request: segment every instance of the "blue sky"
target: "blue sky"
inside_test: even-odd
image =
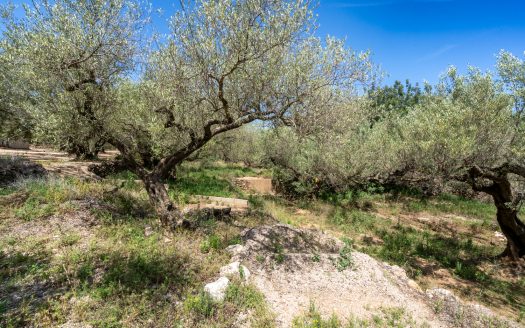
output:
[[[348,46],[358,50],[372,50],[374,60],[388,75],[383,82],[390,84],[397,79],[402,80],[409,79],[414,82],[428,81],[434,84],[449,65],[455,65],[463,72],[469,64],[485,69],[494,69],[495,55],[502,49],[506,49],[521,57],[525,49],[525,0],[502,0],[498,1],[476,0],[320,0],[317,10],[319,27],[317,33],[321,36],[330,35],[347,39]],[[164,8],[166,17],[174,11],[173,1],[157,1],[153,6]]]
[[[503,0],[497,1],[469,0],[322,0],[318,10],[320,27],[318,32],[322,35],[329,34],[339,37],[346,37],[348,44],[356,49],[369,49],[374,53],[374,58],[390,76],[384,82],[390,83],[397,79],[403,80],[407,78],[415,82],[427,80],[433,83],[449,65],[454,65],[463,71],[469,64],[485,69],[494,69],[495,56],[502,48],[522,57],[525,50],[525,0]]]
[[[522,57],[525,50],[525,0],[501,0],[497,1],[481,0],[319,0],[317,11],[319,28],[317,32],[319,36],[330,35],[346,39],[349,46],[357,50],[372,50],[374,63],[379,64],[388,75],[383,83],[390,84],[397,80],[409,79],[413,82],[421,82],[426,80],[434,84],[449,65],[456,65],[461,72],[469,65],[477,66],[485,70],[494,68],[495,56],[502,48]],[[155,18],[155,24],[160,31],[167,32],[167,20],[178,6],[179,0],[152,0],[154,8],[163,8],[164,16]],[[22,0],[14,0],[15,3],[26,2]]]

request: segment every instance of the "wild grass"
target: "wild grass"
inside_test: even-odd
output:
[[[408,314],[404,308],[381,308],[369,318],[360,318],[353,316],[343,321],[334,314],[327,318],[323,318],[313,302],[311,303],[308,312],[301,316],[294,318],[292,325],[292,328],[366,328],[390,328],[429,327],[428,323],[417,323],[410,314]]]
[[[264,296],[254,286],[237,281],[233,281],[227,288],[225,298],[223,302],[214,301],[208,294],[202,291],[195,295],[191,295],[186,298],[183,305],[185,311],[188,316],[192,326],[201,327],[227,327],[248,325],[262,328],[275,326],[274,321],[274,316],[269,310],[265,302]],[[250,311],[253,314],[250,320],[247,315]],[[241,314],[240,320],[235,314]],[[246,319],[242,320],[244,314]]]
[[[440,281],[433,278],[436,271],[443,269],[447,271],[452,282],[447,284],[446,288],[452,288],[457,294],[518,317],[525,307],[525,289],[516,278],[508,278],[495,256],[503,251],[504,244],[495,245],[490,242],[498,228],[495,218],[495,209],[493,205],[452,195],[447,195],[426,199],[412,195],[372,194],[365,192],[355,192],[342,195],[333,195],[330,199],[289,202],[274,198],[260,198],[264,203],[264,209],[282,222],[301,227],[307,226],[325,230],[338,237],[352,240],[353,248],[366,253],[383,261],[403,267],[412,278],[428,286],[440,286]],[[418,221],[419,217],[432,217],[428,222]]]
[[[79,322],[98,327],[118,327],[141,326],[157,327],[193,325],[203,327],[229,327],[244,313],[254,313],[246,318],[255,327],[268,327],[273,321],[261,295],[251,286],[233,284],[228,291],[226,301],[211,305],[215,314],[202,319],[187,301],[200,294],[205,284],[216,279],[220,267],[228,263],[229,257],[224,248],[239,241],[240,228],[221,222],[212,222],[194,231],[170,232],[161,227],[149,207],[146,193],[134,184],[115,191],[111,182],[87,182],[73,179],[65,180],[22,181],[8,197],[20,194],[16,202],[0,203],[0,208],[6,219],[0,221],[0,327],[21,327],[30,326],[55,327],[65,323]],[[73,216],[79,210],[86,211],[94,217],[95,225],[86,224],[66,230],[57,225],[47,226],[46,217],[67,211]],[[28,224],[45,227],[48,233],[30,236],[16,230]],[[255,224],[259,218],[239,218],[241,225]]]
[[[419,199],[407,199],[402,201],[404,209],[410,212],[428,212],[434,214],[455,214],[482,221],[487,222],[494,220],[496,213],[496,207],[492,204],[470,199],[466,199],[455,195],[445,194],[434,198],[428,199],[423,198]]]
[[[271,321],[269,312],[253,287],[238,284],[233,286],[224,302],[214,303],[202,296],[202,286],[215,278],[220,267],[229,261],[224,248],[231,244],[240,243],[238,227],[211,220],[194,231],[168,233],[158,225],[142,186],[132,181],[135,176],[123,175],[128,182],[114,192],[114,182],[89,182],[73,179],[27,180],[0,192],[0,210],[4,219],[0,223],[0,326],[18,327],[36,324],[49,327],[71,321],[106,327],[135,326],[206,326],[226,327],[244,312],[259,313],[262,319],[251,324],[265,328]],[[460,287],[455,291],[470,299],[519,315],[525,313],[525,279],[515,280],[502,277],[493,256],[502,250],[479,236],[490,236],[494,230],[494,208],[489,204],[448,195],[425,200],[411,195],[395,196],[373,192],[352,192],[325,200],[298,200],[294,203],[275,196],[252,196],[248,201],[255,211],[267,213],[285,223],[328,230],[337,237],[346,237],[351,243],[350,251],[342,253],[340,267],[351,267],[351,250],[362,251],[382,260],[404,267],[413,278],[426,283],[437,269],[447,270]],[[262,173],[237,166],[202,166],[192,163],[179,171],[179,179],[169,185],[183,199],[195,194],[219,196],[246,196],[231,183],[234,177]],[[17,237],[10,232],[14,224],[45,224],[48,216],[76,212],[80,203],[87,201],[97,205],[88,207],[97,220],[89,235],[76,231],[56,231],[57,238],[37,236]],[[313,312],[298,321],[306,327],[338,327],[332,319],[322,319]],[[420,215],[441,218],[449,224],[446,228],[427,226],[400,217],[416,218]],[[371,327],[387,327],[393,312],[365,322]],[[255,215],[244,219],[244,225],[264,224],[263,217]],[[285,257],[276,247],[275,259]],[[353,326],[366,326],[363,320]],[[462,216],[467,219],[455,219],[453,215]]]

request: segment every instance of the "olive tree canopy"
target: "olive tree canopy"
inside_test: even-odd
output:
[[[107,140],[107,132],[95,122],[106,120],[108,112],[112,111],[114,89],[118,81],[128,74],[136,70],[136,55],[141,42],[143,29],[147,23],[146,9],[139,2],[132,0],[44,0],[23,6],[25,15],[20,18],[6,14],[2,44],[4,51],[29,73],[24,78],[24,88],[25,96],[34,98],[36,103],[30,110],[36,124],[34,132],[36,140],[56,145],[80,157],[94,157]]]
[[[504,84],[497,81],[489,74],[472,68],[466,76],[460,76],[453,67],[437,87],[434,96],[426,97],[424,102],[399,121],[396,128],[390,130],[389,137],[396,141],[389,155],[389,160],[396,162],[398,167],[447,180],[456,180],[464,182],[471,186],[474,191],[487,193],[492,196],[497,209],[497,221],[508,242],[507,248],[504,254],[517,258],[525,255],[525,224],[517,217],[524,195],[520,191],[525,173],[525,147],[521,112],[516,110],[521,105],[514,101],[519,98],[504,92]],[[519,71],[519,65],[510,67],[506,55],[499,58],[498,67],[504,82],[509,80],[518,81],[524,78],[523,74],[524,70]]]
[[[12,48],[35,69],[35,90],[42,98],[46,121],[41,130],[67,140],[90,138],[107,142],[118,148],[125,162],[144,182],[150,198],[164,222],[178,225],[184,222],[180,213],[172,203],[162,182],[169,177],[175,167],[217,135],[257,120],[291,122],[293,117],[314,109],[328,116],[336,96],[354,92],[357,84],[368,80],[372,69],[367,53],[356,53],[344,47],[344,42],[333,38],[320,39],[314,36],[315,23],[311,0],[209,0],[182,1],[182,7],[171,19],[171,31],[165,41],[152,47],[137,41],[143,24],[143,5],[135,1],[117,0],[54,0],[27,9],[25,18],[21,22],[11,21],[7,35]],[[139,52],[150,54],[143,70],[138,70],[133,58]],[[144,74],[125,74],[133,70]]]

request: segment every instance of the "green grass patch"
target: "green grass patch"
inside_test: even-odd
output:
[[[335,207],[332,213],[328,218],[328,223],[342,228],[344,232],[361,233],[372,231],[383,224],[382,220],[378,218],[372,213],[351,208],[351,209],[346,208],[342,207]]]
[[[361,328],[365,327],[374,328],[398,328],[421,327],[429,327],[429,325],[425,323],[418,323],[408,314],[404,308],[397,307],[389,308],[379,308],[376,314],[372,315],[372,317],[368,319],[362,319],[352,316],[344,321],[340,319],[334,314],[324,318],[316,307],[314,303],[311,303],[308,312],[301,316],[294,318],[292,324],[292,328]]]
[[[0,187],[0,196],[6,196],[11,194],[15,192],[16,192],[17,188],[13,187]]]
[[[231,185],[230,181],[205,173],[207,172],[192,172],[186,174],[180,175],[175,182],[170,182],[170,190],[173,190],[178,193],[193,195],[215,196],[224,197],[233,197],[241,195],[238,189]]]
[[[244,195],[242,191],[231,183],[236,177],[253,176],[257,176],[262,174],[254,169],[231,164],[219,165],[209,165],[201,163],[189,163],[178,168],[176,180],[169,182],[173,197],[178,198],[184,197],[184,195],[197,195],[227,197],[243,197]]]
[[[428,212],[434,214],[454,214],[489,222],[494,221],[496,214],[496,209],[494,205],[490,203],[485,203],[477,200],[467,199],[458,196],[445,194],[434,198],[424,199],[407,199],[404,203],[404,209],[410,212]]]
[[[183,306],[193,325],[199,327],[230,327],[234,326],[239,315],[251,313],[251,316],[246,318],[244,325],[248,324],[252,327],[274,327],[274,317],[268,308],[263,295],[254,286],[243,283],[239,281],[233,281],[227,288],[224,300],[221,302],[213,300],[206,292],[202,291],[195,295],[189,295],[184,302]]]

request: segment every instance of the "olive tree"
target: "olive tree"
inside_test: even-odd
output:
[[[467,76],[458,75],[455,69],[451,69],[448,74],[437,87],[434,95],[426,98],[422,104],[398,121],[394,128],[384,129],[383,136],[387,136],[395,141],[386,158],[400,167],[409,167],[414,171],[448,180],[456,180],[469,184],[474,191],[487,193],[492,196],[497,210],[497,221],[508,242],[504,255],[517,258],[525,255],[525,224],[517,217],[524,193],[518,191],[525,176],[525,151],[521,122],[512,97],[504,92],[502,84],[494,81],[492,76],[472,68]],[[519,79],[519,71],[513,70],[502,72]],[[505,64],[500,60],[500,67]]]
[[[218,135],[255,121],[278,121],[289,122],[291,117],[313,109],[329,111],[331,96],[353,89],[357,82],[367,78],[370,68],[367,53],[357,54],[345,48],[344,42],[331,38],[322,40],[314,36],[315,24],[310,0],[246,0],[182,1],[181,7],[171,20],[171,31],[165,41],[151,48],[137,38],[143,25],[141,3],[123,0],[56,0],[26,9],[26,16],[21,22],[11,21],[7,36],[12,47],[35,71],[35,90],[42,98],[42,130],[67,138],[99,138],[117,147],[127,166],[142,179],[150,198],[163,222],[178,226],[185,222],[181,212],[170,199],[163,183],[172,173],[175,167]],[[152,53],[141,71],[133,60],[140,45],[142,53]],[[131,70],[137,74],[125,76]]]
[[[33,121],[27,110],[33,105],[32,97],[26,93],[26,86],[25,81],[29,73],[18,63],[17,58],[13,57],[9,53],[5,52],[2,41],[0,41],[0,71],[0,139],[21,138],[28,140],[31,138],[31,134],[33,127]]]
[[[150,59],[143,79],[139,85],[129,83],[121,88],[121,104],[108,121],[108,128],[112,135],[110,142],[118,148],[130,167],[143,181],[150,197],[164,223],[184,224],[183,216],[170,199],[162,182],[169,177],[174,168],[217,135],[255,121],[286,121],[295,114],[317,108],[329,111],[326,101],[328,95],[353,88],[356,82],[367,77],[370,66],[367,54],[356,54],[345,48],[343,42],[330,38],[323,41],[313,35],[315,24],[310,2],[306,0],[289,1],[277,0],[208,1],[184,2],[183,7],[171,20],[171,33],[168,41]]]
[[[267,159],[264,152],[264,145],[266,141],[266,136],[270,133],[270,129],[260,124],[251,124],[238,129],[227,132],[215,138],[202,149],[199,153],[199,158],[221,160],[232,163],[242,163],[248,167],[253,167],[262,166],[268,163]]]
[[[334,99],[329,114],[322,110],[318,111],[314,110],[294,118],[293,125],[281,127],[273,132],[267,139],[266,155],[276,167],[275,175],[276,187],[279,191],[292,197],[301,196],[317,196],[321,193],[328,192],[343,192],[351,188],[363,186],[378,172],[388,171],[384,166],[387,162],[377,160],[379,155],[388,144],[389,140],[378,140],[372,139],[372,133],[377,127],[370,124],[377,112],[370,110],[371,104],[369,98],[353,94],[347,94]]]
[[[39,103],[31,108],[31,113],[35,123],[35,136],[37,140],[53,144],[79,157],[86,158],[94,158],[107,140],[107,133],[100,123],[113,108],[114,86],[123,76],[136,70],[136,55],[142,38],[142,31],[147,22],[144,8],[139,2],[132,0],[46,0],[23,6],[25,14],[22,18],[6,16],[3,36],[5,52],[32,73],[25,80],[26,96],[30,96]]]
[[[502,50],[498,56],[497,68],[500,76],[505,85],[514,97],[515,103],[515,110],[517,115],[521,116],[525,110],[525,60],[517,57],[508,51]]]

